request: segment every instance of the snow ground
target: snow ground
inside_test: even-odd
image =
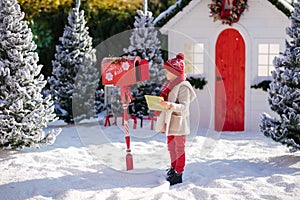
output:
[[[90,123],[79,125],[67,125],[60,121],[50,124],[49,129],[61,127],[63,130],[53,146],[43,146],[39,149],[25,149],[21,151],[10,151],[0,150],[0,168],[1,172],[0,187],[0,200],[18,200],[83,199],[155,199],[159,200],[188,199],[212,199],[216,200],[235,199],[239,200],[246,199],[294,200],[299,198],[300,188],[300,153],[288,153],[288,149],[257,132],[229,132],[217,133],[201,129],[194,135],[189,138],[187,144],[187,159],[184,177],[184,183],[169,187],[163,177],[168,164],[168,155],[165,143],[165,136],[150,130],[150,125],[145,122],[144,127],[131,131],[131,146],[134,164],[134,170],[126,171],[125,164],[125,150],[124,135],[121,127],[115,126],[105,127],[96,123]]]

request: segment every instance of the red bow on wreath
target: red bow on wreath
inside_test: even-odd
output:
[[[233,5],[232,4],[232,0],[223,0],[222,3],[222,9],[220,14],[220,18],[223,19],[228,19],[228,18],[230,15],[231,10]]]

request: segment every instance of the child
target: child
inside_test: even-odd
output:
[[[166,134],[167,138],[167,144],[170,157],[171,164],[171,168],[167,171],[167,179],[170,183],[171,186],[178,183],[182,183],[182,174],[184,170],[185,164],[185,147],[186,135],[190,133],[189,120],[189,110],[190,102],[193,101],[196,95],[190,83],[185,80],[184,67],[185,67],[184,60],[184,55],[180,52],[176,57],[165,62],[164,65],[166,76],[166,80],[162,87],[161,96],[165,99],[161,103],[162,106],[168,110],[166,111],[160,112],[157,120],[156,127],[156,131],[161,132]]]

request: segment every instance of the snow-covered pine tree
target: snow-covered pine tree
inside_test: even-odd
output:
[[[47,127],[47,123],[55,120],[54,108],[50,96],[43,97],[42,90],[46,84],[46,81],[40,73],[42,66],[37,64],[39,59],[38,54],[35,52],[36,46],[34,42],[32,33],[24,19],[24,14],[21,10],[17,0],[0,0],[0,90],[0,147],[17,149],[25,147],[38,147],[40,143],[52,144],[61,130],[53,130],[46,133],[42,129]]]
[[[73,111],[74,119],[77,123],[84,119],[88,119],[96,116],[97,110],[97,106],[99,106],[100,102],[96,102],[101,99],[95,98],[102,92],[97,91],[98,84],[100,79],[98,71],[95,67],[96,61],[96,50],[92,46],[92,39],[89,35],[88,31],[88,27],[85,26],[86,22],[84,19],[84,11],[79,11],[80,5],[80,0],[77,0],[76,11],[74,11],[79,18],[77,27],[77,31],[81,33],[78,39],[84,38],[84,42],[80,41],[78,44],[78,48],[82,53],[82,60],[79,67],[79,70],[76,77],[75,86],[73,94]]]
[[[123,49],[125,53],[133,56],[139,56],[143,59],[149,61],[150,82],[157,83],[162,83],[165,78],[163,67],[163,61],[160,50],[160,42],[158,38],[157,30],[154,26],[154,19],[152,15],[152,12],[148,11],[144,11],[138,10],[137,12],[137,16],[135,16],[134,28],[132,34],[130,38],[130,45],[127,49]]]
[[[261,118],[260,130],[267,137],[271,138],[275,141],[287,146],[290,150],[292,152],[300,150],[300,6],[299,0],[294,3],[294,11],[291,17],[291,26],[286,29],[286,33],[292,40],[286,42],[286,48],[280,57],[275,57],[273,62],[275,69],[272,73],[273,80],[270,84],[270,88],[268,91],[268,100],[271,109],[279,115],[279,119],[270,117],[268,114],[264,113]]]
[[[149,111],[147,107],[146,101],[144,97],[145,94],[150,94],[155,95],[158,87],[159,89],[165,79],[165,75],[163,65],[163,61],[160,50],[160,42],[158,38],[158,33],[154,25],[154,19],[151,12],[147,10],[147,1],[144,1],[144,11],[138,10],[137,12],[137,16],[135,16],[134,28],[132,34],[130,38],[130,45],[127,49],[123,49],[125,53],[132,56],[139,56],[143,59],[149,61],[149,68],[150,80],[142,82],[137,85],[137,88],[133,88],[133,93],[134,99],[130,106],[131,114],[136,116],[141,117],[146,113],[152,115]],[[147,90],[151,93],[146,93]]]
[[[74,116],[72,105],[72,99],[75,98],[77,102],[76,108],[77,107],[83,106],[82,112],[76,114],[79,120],[93,116],[95,113],[95,97],[96,87],[99,79],[97,71],[94,67],[96,60],[95,50],[92,47],[92,40],[89,34],[84,17],[84,11],[79,11],[80,1],[77,0],[76,7],[72,9],[68,16],[68,24],[65,26],[63,36],[59,38],[61,44],[56,46],[56,50],[55,59],[52,63],[53,67],[52,75],[49,80],[50,86],[50,91],[56,104],[62,109],[66,111],[64,115],[58,117],[68,123],[74,123]],[[75,77],[78,73],[78,78]]]

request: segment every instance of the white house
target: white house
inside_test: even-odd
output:
[[[230,25],[226,24],[222,24],[220,20],[214,21],[210,14],[210,9],[208,5],[212,3],[212,0],[192,0],[179,11],[161,27],[160,31],[168,36],[168,47],[169,57],[174,57],[178,51],[185,53],[186,67],[186,73],[196,75],[200,74],[204,75],[208,83],[205,86],[203,90],[196,90],[197,96],[197,102],[193,104],[191,116],[193,125],[197,124],[201,127],[208,128],[218,131],[254,131],[259,129],[260,115],[264,112],[275,115],[269,108],[267,100],[267,93],[261,89],[254,89],[250,87],[264,80],[270,79],[270,71],[274,68],[272,62],[274,57],[284,50],[287,37],[285,30],[290,24],[289,17],[284,13],[282,9],[278,8],[278,3],[285,10],[292,11],[293,7],[286,1],[282,0],[278,0],[275,6],[270,0],[247,0],[248,9],[244,10],[237,22]],[[162,20],[165,16],[170,15],[171,8],[159,16],[156,21]],[[225,0],[228,2],[232,4],[232,0]],[[176,2],[179,5],[181,1]]]

